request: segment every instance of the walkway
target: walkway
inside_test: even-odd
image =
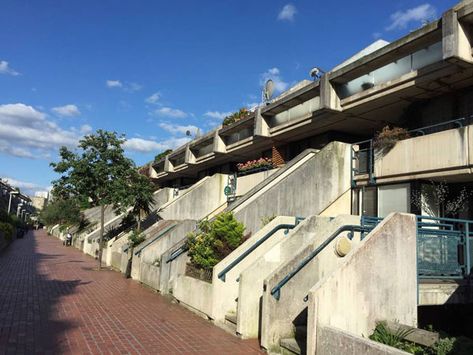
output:
[[[111,271],[95,271],[96,261],[71,247],[63,247],[60,241],[46,235],[44,231],[31,232],[23,239],[15,240],[13,244],[0,255],[0,353],[29,354],[33,353],[50,354],[66,353],[83,354],[172,354],[177,353],[190,354],[194,353],[217,354],[255,354],[260,352],[256,341],[243,341],[227,333],[189,311],[131,280],[124,279],[121,274]]]

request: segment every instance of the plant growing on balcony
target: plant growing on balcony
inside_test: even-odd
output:
[[[187,234],[187,240],[188,254],[191,260],[191,264],[200,269],[208,270],[213,268],[216,264],[238,247],[245,239],[244,234],[245,226],[236,220],[232,212],[223,212],[216,217],[214,221],[203,220],[199,222],[197,231]]]
[[[407,130],[403,128],[399,127],[391,127],[388,125],[375,135],[373,143],[375,148],[379,150],[384,152],[388,151],[393,148],[398,141],[405,139],[410,138],[410,136]]]
[[[225,117],[222,123],[223,126],[227,126],[246,118],[250,115],[250,112],[245,108],[241,108],[240,110],[230,115]]]
[[[252,170],[263,168],[273,168],[273,163],[271,158],[259,158],[259,159],[247,161],[248,162],[237,164],[237,168],[239,172],[246,172]]]
[[[169,154],[173,151],[172,149],[168,149],[160,153],[155,156],[154,161],[155,163],[160,161],[161,159]]]

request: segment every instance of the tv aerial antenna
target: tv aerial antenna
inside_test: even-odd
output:
[[[274,83],[272,79],[268,79],[265,83],[262,93],[262,100],[264,103],[268,103],[271,99],[274,91]]]

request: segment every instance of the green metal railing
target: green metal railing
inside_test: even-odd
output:
[[[219,279],[225,282],[226,274],[248,256],[256,249],[278,231],[282,229],[286,229],[286,235],[289,230],[295,228],[304,218],[300,217],[296,217],[294,224],[278,224],[267,233],[237,258],[226,267],[217,275]]]
[[[312,260],[316,257],[334,240],[342,233],[349,232],[348,237],[350,239],[352,239],[355,232],[365,232],[364,227],[357,225],[344,225],[338,229],[321,244],[312,252],[308,255],[290,272],[282,279],[278,283],[278,284],[271,289],[270,293],[276,300],[280,300],[281,289],[296,275]]]
[[[155,236],[155,237],[149,240],[145,241],[146,244],[141,247],[137,250],[136,250],[134,254],[138,256],[140,256],[142,251],[148,246],[160,239],[169,232],[174,229],[177,225],[177,223],[166,228]]]
[[[368,174],[368,183],[372,185],[376,183],[376,178],[374,170],[374,162],[375,158],[374,153],[374,139],[369,139],[352,144],[351,149],[351,183],[352,187],[356,187],[355,175]],[[448,129],[453,126],[459,128],[470,122],[472,117],[467,117],[447,121],[411,130],[407,132],[412,135],[424,135],[437,132],[435,128],[448,126]],[[429,133],[429,130],[433,130],[434,131]],[[358,150],[354,149],[357,145]]]
[[[419,279],[433,278],[440,279],[461,279],[470,277],[472,256],[471,240],[473,236],[473,220],[420,216],[416,216],[417,230],[417,273]],[[271,289],[271,294],[276,300],[280,299],[281,289],[311,261],[316,257],[337,237],[342,233],[348,231],[350,240],[355,232],[360,232],[362,241],[383,219],[377,217],[361,216],[360,225],[348,225],[342,226],[306,257],[291,271]]]
[[[185,244],[180,247],[172,252],[171,253],[169,257],[166,261],[166,264],[171,262],[177,258],[184,253],[188,251],[188,248],[186,244]]]

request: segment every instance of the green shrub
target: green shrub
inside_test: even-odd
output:
[[[13,238],[13,236],[15,229],[10,223],[0,222],[0,231],[3,235],[6,241],[10,242]]]
[[[140,234],[137,230],[133,230],[128,239],[129,239],[131,246],[134,247],[138,245],[144,241],[145,240],[145,236],[141,233]]]
[[[198,268],[203,269],[211,269],[220,261],[228,255],[240,245],[244,240],[244,232],[245,228],[242,223],[238,222],[235,218],[232,212],[225,212],[218,215],[213,222],[204,220],[199,223],[197,232],[188,233],[187,240],[188,254],[191,259],[191,263]]]

